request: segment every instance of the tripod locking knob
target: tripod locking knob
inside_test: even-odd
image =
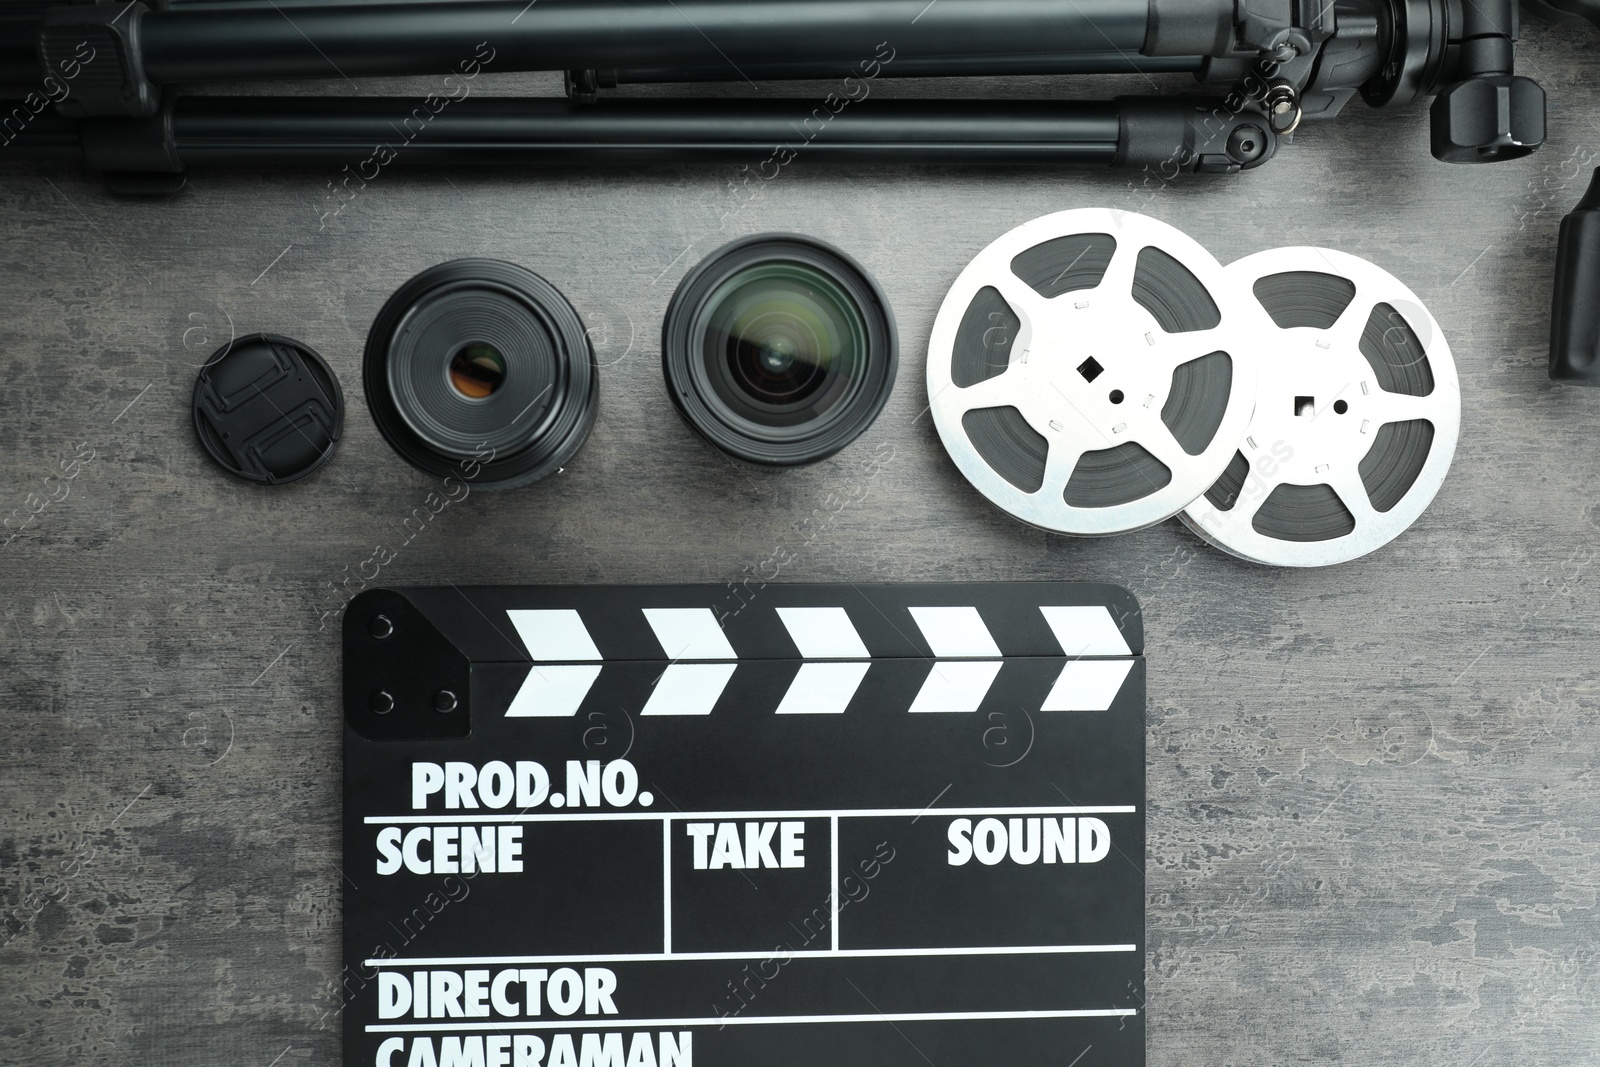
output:
[[[1472,76],[1441,91],[1431,108],[1432,154],[1438,160],[1454,163],[1483,163],[1517,159],[1530,154],[1543,144],[1546,134],[1546,94],[1539,84],[1526,77],[1504,73]]]

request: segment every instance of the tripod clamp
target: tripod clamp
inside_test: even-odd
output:
[[[133,0],[125,3],[76,3],[47,7],[37,38],[37,51],[46,73],[76,71],[71,94],[56,105],[57,113],[70,119],[109,116],[151,117],[157,113],[163,90],[144,73],[140,27],[147,10],[164,7],[166,0]]]

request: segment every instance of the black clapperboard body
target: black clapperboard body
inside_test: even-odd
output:
[[[1142,620],[1132,594],[1108,585],[1020,583],[870,586],[445,588],[367,591],[352,602],[345,617],[345,1064],[391,1067],[1007,1067],[1144,1064],[1144,669]]]

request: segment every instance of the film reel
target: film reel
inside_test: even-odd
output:
[[[1342,563],[1376,551],[1411,526],[1433,500],[1450,467],[1459,434],[1461,400],[1455,364],[1439,325],[1408,287],[1375,265],[1346,253],[1316,248],[1285,248],[1253,255],[1228,267],[1226,272],[1267,311],[1273,332],[1262,348],[1258,401],[1250,425],[1224,476],[1184,512],[1183,521],[1212,544],[1242,558],[1267,565],[1309,567]]]
[[[1015,517],[1047,530],[1078,535],[1104,535],[1140,529],[1174,516],[1222,477],[1248,424],[1256,388],[1255,350],[1245,325],[1254,321],[1245,291],[1202,246],[1172,227],[1146,216],[1102,209],[1081,209],[1045,216],[1017,228],[991,244],[961,274],[941,307],[932,336],[927,370],[931,412],[945,446],[958,468],[985,497]]]

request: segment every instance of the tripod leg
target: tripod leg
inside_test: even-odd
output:
[[[1110,102],[980,101],[941,102],[885,100],[854,108],[845,100],[808,109],[801,101],[705,100],[609,101],[596,107],[549,99],[469,98],[432,110],[414,101],[394,98],[180,97],[156,120],[94,118],[77,126],[85,156],[99,170],[130,171],[204,164],[347,167],[367,181],[393,163],[449,165],[601,165],[698,162],[743,162],[762,177],[772,177],[796,159],[843,163],[965,165],[1083,165],[1145,169],[1167,178],[1185,172],[1227,172],[1253,167],[1271,157],[1276,144],[1265,117],[1251,111],[1233,113],[1200,98],[1128,99]],[[20,158],[36,151],[59,154],[71,123],[55,118],[32,139],[25,130],[10,151]]]
[[[231,3],[216,11],[191,3],[144,15],[139,26],[144,70],[158,84],[266,78],[388,75],[449,71],[487,45],[494,57],[488,68],[503,71],[701,67],[758,68],[780,54],[785,63],[847,66],[871,56],[882,42],[901,56],[916,60],[1006,58],[1021,55],[1205,55],[1186,46],[1230,47],[1233,0],[937,0],[768,0],[756,6],[745,0],[538,0],[458,0],[452,3],[295,5],[287,12],[270,3]]]

